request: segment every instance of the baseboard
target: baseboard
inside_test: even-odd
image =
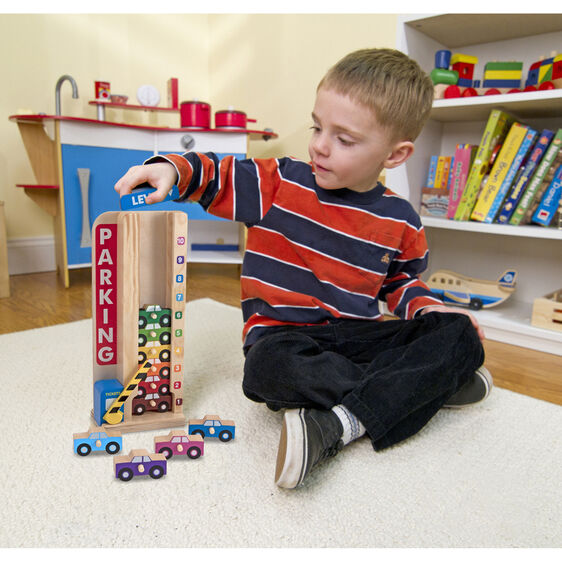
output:
[[[7,241],[8,259],[8,266],[9,274],[13,275],[42,272],[47,271],[56,271],[56,265],[55,242],[54,236],[46,236],[42,237],[22,238],[11,239]]]

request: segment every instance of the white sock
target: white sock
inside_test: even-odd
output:
[[[356,416],[348,410],[345,406],[340,404],[333,407],[332,411],[337,415],[341,422],[343,427],[343,434],[342,438],[344,445],[345,445],[365,434],[366,429]]]

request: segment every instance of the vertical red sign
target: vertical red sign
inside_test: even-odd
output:
[[[96,360],[98,365],[109,365],[117,363],[117,224],[101,224],[96,227],[95,238],[95,283],[94,290],[95,316]]]

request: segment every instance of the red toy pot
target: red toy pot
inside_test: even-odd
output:
[[[189,101],[180,103],[180,119],[181,127],[210,129],[211,125],[211,107],[208,103],[196,101]]]
[[[223,110],[215,112],[215,128],[240,128],[245,129],[248,122],[255,122],[255,120],[247,118],[247,116],[245,112],[230,109],[228,110]]]

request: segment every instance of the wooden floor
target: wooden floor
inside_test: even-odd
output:
[[[11,297],[0,299],[0,334],[14,332],[91,318],[91,272],[88,268],[71,271],[70,288],[66,289],[60,285],[54,272],[14,276],[10,278]],[[492,374],[496,385],[517,392],[562,405],[562,357],[492,341],[485,341],[486,365]],[[210,298],[228,305],[240,307],[239,266],[233,265],[188,264],[187,300]]]

